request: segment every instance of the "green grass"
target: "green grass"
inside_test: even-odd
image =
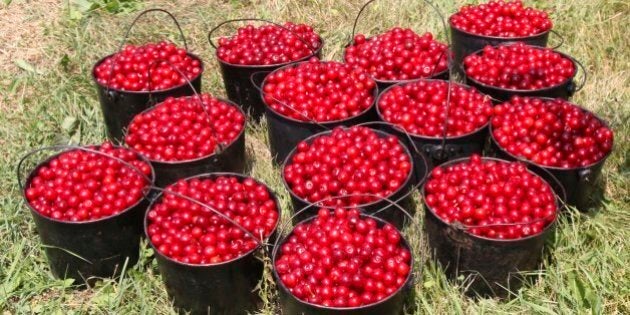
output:
[[[97,143],[105,138],[105,130],[90,73],[93,63],[99,58],[114,51],[118,45],[124,30],[136,13],[126,11],[113,15],[106,9],[99,9],[76,16],[65,0],[61,10],[52,10],[43,22],[45,36],[29,43],[40,46],[45,54],[31,63],[12,61],[17,67],[5,67],[0,74],[0,144],[2,148],[0,159],[0,307],[4,314],[141,313],[173,313],[150,250],[144,245],[140,261],[118,283],[107,280],[88,290],[75,290],[69,281],[55,280],[50,273],[32,219],[23,204],[15,176],[15,167],[21,155],[35,147],[68,142]],[[413,240],[414,252],[418,254],[416,293],[410,304],[410,313],[462,314],[490,313],[505,314],[557,314],[581,313],[630,314],[630,182],[629,139],[630,135],[629,60],[628,16],[630,5],[623,0],[568,0],[542,1],[527,2],[551,11],[557,29],[566,39],[561,49],[582,61],[590,72],[587,85],[572,99],[608,121],[615,132],[615,150],[606,163],[602,176],[606,188],[604,205],[588,213],[569,211],[561,220],[549,249],[549,258],[536,283],[521,289],[511,301],[463,298],[457,283],[447,282],[437,266],[423,258],[427,257],[420,229],[409,229],[406,234]],[[164,1],[138,7],[163,7],[172,11],[179,19],[185,31],[190,48],[205,60],[204,91],[219,95],[225,94],[213,51],[207,42],[206,31],[227,18],[262,17],[278,21],[289,20],[305,22],[314,26],[325,38],[324,58],[340,60],[342,48],[349,39],[353,19],[362,1],[305,0],[233,1]],[[382,1],[374,3],[358,25],[360,32],[373,34],[395,25],[409,26],[419,32],[430,31],[445,39],[437,16],[419,1],[406,0]],[[281,183],[278,169],[270,165],[264,121],[260,126],[249,125],[247,132],[247,153],[253,164],[250,174],[267,183],[279,193],[284,211],[288,212],[288,196]],[[132,42],[167,37],[179,43],[175,29],[165,17],[154,15],[146,18],[132,33]],[[274,287],[267,272],[261,288],[265,303],[262,314],[277,314]],[[465,1],[437,1],[446,16]],[[24,4],[31,9],[39,4],[39,0]],[[220,34],[226,34],[235,28],[226,27]],[[18,5],[17,1],[5,1],[10,6]],[[24,10],[23,14],[31,14],[32,10]]]

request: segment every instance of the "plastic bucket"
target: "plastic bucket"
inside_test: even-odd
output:
[[[217,57],[228,99],[242,107],[248,115],[258,121],[265,112],[265,105],[259,91],[250,78],[256,73],[261,72],[271,72],[277,69],[296,62],[305,61],[313,57],[321,57],[321,50],[324,45],[323,39],[321,39],[321,45],[316,49],[314,49],[312,54],[303,58],[294,61],[272,65],[244,65],[228,63]],[[229,23],[240,21],[260,21],[276,25],[288,30],[283,26],[273,22],[260,19],[236,19],[222,22],[210,31],[207,38],[216,51],[217,47],[211,39],[213,32],[223,25]],[[264,77],[261,76],[256,84],[260,86]]]
[[[109,138],[114,141],[122,141],[124,134],[124,128],[130,123],[134,116],[157,103],[161,102],[168,97],[175,97],[191,95],[194,93],[187,83],[164,90],[144,91],[127,91],[110,88],[101,84],[96,80],[95,73],[95,69],[99,65],[106,59],[114,55],[114,53],[99,60],[94,66],[92,70],[92,76],[97,88],[97,92]],[[190,81],[197,91],[201,90],[201,78],[204,71],[203,61],[197,56],[189,52],[184,35],[179,24],[173,15],[167,11],[160,9],[150,9],[140,13],[130,25],[118,50],[120,52],[132,28],[141,16],[147,13],[156,11],[163,12],[172,18],[179,31],[187,51],[187,55],[192,58],[200,61],[202,72]]]
[[[190,160],[182,161],[165,161],[149,160],[154,168],[156,176],[155,183],[157,187],[164,187],[181,179],[200,174],[215,172],[230,172],[241,173],[244,171],[246,162],[245,151],[245,132],[247,120],[245,120],[243,128],[237,137],[229,144],[210,155]],[[228,103],[238,109],[244,116],[245,114],[241,108],[232,102],[219,98],[219,100]],[[153,110],[153,108],[147,108],[143,113]]]
[[[541,170],[551,174],[561,183],[562,187],[566,193],[566,201],[568,205],[574,206],[581,211],[587,211],[591,206],[596,205],[600,202],[599,197],[596,193],[597,189],[596,185],[600,176],[603,167],[607,159],[611,155],[612,151],[599,161],[590,165],[582,167],[564,168],[540,165],[528,160],[524,158],[518,157],[508,152],[501,147],[496,140],[492,132],[492,126],[490,126],[490,151],[496,156],[503,159],[515,161],[521,161],[531,166],[532,170],[540,174]],[[609,126],[606,122],[600,119],[605,126]],[[590,111],[580,107],[582,110],[590,113]],[[594,195],[596,200],[591,200]]]
[[[573,76],[562,83],[553,86],[540,89],[528,90],[508,89],[492,86],[478,81],[466,75],[462,65],[461,71],[464,73],[464,81],[471,86],[474,87],[482,93],[490,96],[497,102],[501,102],[508,101],[512,96],[531,97],[537,97],[560,98],[567,100],[575,93],[583,88],[587,78],[587,73],[584,66],[576,59],[566,54],[553,50],[555,52],[572,61],[575,69]],[[575,82],[575,77],[578,72],[578,66],[583,70],[583,77],[582,82],[577,86]],[[479,54],[484,50],[482,49],[481,49],[471,54]]]
[[[274,163],[278,165],[282,163],[290,152],[296,147],[299,142],[317,133],[324,131],[333,129],[339,126],[351,126],[374,120],[376,117],[374,110],[374,102],[365,110],[356,116],[340,120],[323,122],[307,121],[303,121],[282,115],[265,103],[265,115],[268,125],[268,133],[271,153]],[[253,86],[260,87],[260,97],[264,100],[264,93],[262,89],[266,82],[266,74],[261,86],[255,83],[257,75],[251,77]],[[375,101],[379,92],[376,86],[373,90],[373,97]],[[276,69],[279,70],[295,66],[300,63],[295,63]]]
[[[30,186],[31,181],[41,168],[63,153],[79,149],[65,147],[62,151],[48,158],[36,166],[27,177],[22,193],[26,205],[30,211],[33,218],[52,273],[56,277],[62,279],[74,279],[76,284],[81,286],[92,285],[100,278],[116,278],[137,263],[139,256],[139,245],[142,234],[142,218],[149,203],[148,198],[141,198],[133,205],[114,215],[95,220],[75,222],[57,220],[41,214],[31,206],[26,197],[26,187]],[[18,180],[20,181],[21,162],[18,168]],[[24,157],[24,160],[33,153],[43,150],[39,149]],[[57,149],[62,147],[50,147],[45,149]],[[140,156],[146,163],[150,165],[149,161]],[[151,173],[154,179],[153,168]],[[148,190],[145,195],[149,194]]]
[[[162,254],[149,242],[154,251],[160,273],[164,282],[167,292],[175,307],[181,311],[193,314],[248,314],[258,310],[262,302],[258,293],[255,289],[262,278],[264,265],[257,255],[262,250],[267,251],[266,246],[259,245],[248,253],[232,260],[215,264],[196,265],[176,261]],[[215,178],[221,176],[232,176],[241,179],[248,178],[244,175],[233,173],[209,173],[186,178],[186,180],[197,178]],[[280,205],[274,192],[269,189],[268,190],[280,212]],[[148,224],[146,212],[144,219],[144,231],[147,236]],[[162,198],[162,192],[151,203],[150,208]],[[274,240],[278,223],[268,239]]]
[[[374,201],[370,203],[355,206],[362,209],[368,214],[372,214],[378,212],[376,216],[392,224],[400,229],[404,226],[407,220],[405,214],[400,211],[397,207],[391,204],[393,202],[399,207],[405,209],[412,214],[416,212],[412,194],[414,186],[415,176],[415,172],[412,170],[402,185],[385,200],[383,199]],[[287,156],[282,165],[282,181],[287,191],[289,192],[292,206],[294,211],[301,209],[306,209],[293,217],[293,223],[295,224],[317,214],[317,203],[312,203],[296,195],[291,189],[284,176],[284,170],[291,161],[298,148],[294,148]],[[304,141],[310,144],[316,138],[330,134],[333,131],[326,131],[308,137]],[[407,147],[401,143],[402,147],[410,158],[410,162],[413,170],[415,170],[414,164],[414,160]],[[382,138],[389,136],[390,134],[379,130],[371,129]]]
[[[423,203],[425,211],[425,228],[430,248],[438,262],[440,263],[449,279],[455,280],[462,276],[471,278],[466,289],[466,294],[486,296],[506,297],[512,292],[516,292],[524,283],[523,275],[517,273],[538,270],[542,261],[545,241],[554,233],[557,218],[538,234],[519,239],[502,240],[473,235],[460,228],[447,223],[437,216],[431,208],[425,202],[425,187],[422,188]],[[467,158],[446,162],[442,166],[446,166],[460,162]],[[483,160],[501,160],[484,157]]]
[[[481,155],[487,141],[489,122],[472,132],[464,135],[452,137],[446,137],[445,141],[442,137],[429,137],[412,134],[406,132],[401,128],[385,121],[378,106],[381,96],[394,86],[392,86],[381,93],[376,102],[376,109],[379,119],[387,124],[383,128],[390,133],[394,134],[410,148],[417,148],[424,156],[418,154],[414,154],[414,161],[416,168],[421,165],[419,159],[426,159],[428,163],[428,170],[417,170],[417,178],[424,178],[419,176],[429,171],[434,167],[447,161],[463,157],[468,157],[474,154]],[[462,84],[452,83],[463,87],[470,88]],[[428,81],[434,81],[436,80],[422,79]],[[413,144],[408,143],[412,140]],[[403,85],[407,83],[396,84]]]
[[[278,288],[279,298],[279,302],[282,314],[304,314],[323,315],[327,314],[360,315],[397,315],[402,314],[406,300],[413,288],[413,277],[411,269],[404,284],[395,292],[390,296],[383,300],[375,303],[359,307],[345,307],[341,308],[335,307],[328,307],[314,304],[300,300],[292,294],[286,286],[282,283],[275,267],[276,260],[279,249],[287,240],[288,236],[280,241],[274,248],[272,260],[273,270],[273,276]],[[380,218],[369,215],[362,214],[361,217],[369,217],[375,219],[380,228],[387,223]],[[401,236],[401,241],[404,247],[411,251],[410,247],[405,238]],[[311,221],[316,218],[313,216],[299,222],[298,224],[306,223]],[[412,267],[414,262],[412,254],[410,265]]]

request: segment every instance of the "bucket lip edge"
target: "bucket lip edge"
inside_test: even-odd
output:
[[[580,171],[585,169],[589,169],[594,167],[601,163],[604,163],[613,151],[612,149],[603,157],[599,160],[588,165],[584,166],[580,166],[568,168],[564,168],[556,166],[548,166],[536,163],[523,157],[518,156],[513,154],[509,152],[498,143],[494,136],[493,127],[490,123],[489,128],[490,138],[492,142],[494,142],[500,150],[516,160],[526,163],[534,165],[541,168],[557,171]],[[547,101],[556,100],[561,100],[570,104],[571,105],[580,109],[584,112],[590,113],[598,120],[607,128],[612,131],[612,129],[607,122],[591,111],[579,105],[564,99],[560,98],[538,97],[536,96],[526,97],[527,98],[533,98],[542,99]],[[614,136],[613,138],[613,146],[614,144]]]
[[[282,63],[265,65],[255,65],[235,64],[223,61],[222,59],[218,57],[218,49],[216,50],[214,55],[221,65],[226,65],[231,67],[240,68],[255,68],[261,70],[272,68],[278,68],[282,67],[296,63],[307,61],[311,58],[316,57],[320,54],[325,43],[324,39],[318,34],[318,37],[320,37],[320,44],[315,50],[311,50],[311,54],[308,55],[299,59]]]
[[[360,310],[376,306],[391,300],[394,296],[403,291],[408,284],[413,280],[413,266],[415,261],[413,253],[411,253],[409,265],[410,266],[410,270],[404,283],[394,292],[381,301],[379,301],[357,307],[333,307],[316,304],[301,300],[291,293],[281,280],[275,267],[276,257],[279,253],[281,245],[285,243],[294,230],[295,227],[312,220],[316,219],[317,215],[313,215],[306,218],[295,224],[288,234],[283,237],[279,236],[277,246],[274,246],[274,250],[271,254],[271,268],[273,276],[276,280],[277,284],[293,298],[302,303],[315,308],[334,311],[343,311]],[[388,224],[393,226],[393,224],[385,220],[368,213],[360,206],[355,209],[360,209],[360,217],[367,217],[375,220],[383,225]],[[411,251],[411,246],[404,235],[403,236],[402,231],[394,226],[396,230],[401,236],[401,242],[407,249]],[[335,207],[325,206],[321,206],[321,207],[331,209]],[[316,205],[312,204],[310,205],[314,207],[320,207]]]
[[[373,80],[378,84],[388,84],[393,85],[401,83],[405,83],[419,80],[424,79],[436,79],[438,77],[447,73],[451,74],[450,73],[448,65],[447,65],[446,69],[427,77],[422,77],[403,80],[384,80],[375,78],[373,75],[368,73]],[[342,63],[348,64],[346,57],[346,49],[351,46],[353,46],[351,41],[349,44],[345,45],[342,57]],[[453,55],[453,50],[451,46],[447,44],[447,52]],[[366,40],[372,37],[380,35],[381,34],[377,34],[366,38]]]
[[[384,131],[366,126],[361,126],[369,129],[383,136],[391,136],[395,137],[406,153],[410,160],[411,167],[408,175],[405,181],[401,185],[400,187],[384,198],[388,199],[398,193],[403,191],[407,185],[411,182],[414,174],[415,164],[413,160],[413,156],[407,147],[403,142],[394,135]],[[317,205],[317,203],[322,201],[310,202],[295,194],[286,181],[284,171],[290,158],[294,156],[297,149],[296,145],[285,158],[281,166],[281,174],[282,182],[285,188],[289,193],[291,198],[295,198],[303,203],[310,205]],[[306,142],[311,141],[315,138],[327,134],[332,133],[333,129],[324,131],[312,135],[300,141],[300,142],[305,141]],[[356,208],[364,208],[376,204],[383,200],[376,200],[371,202],[357,205]],[[348,129],[353,126],[339,126],[334,128],[339,128]],[[409,187],[410,195],[413,190],[413,187]],[[425,161],[427,163],[426,157],[420,155]],[[428,171],[425,177],[429,175]]]
[[[542,37],[548,34],[552,31],[553,27],[548,30],[532,35],[524,36],[512,37],[490,36],[472,33],[458,28],[452,24],[452,17],[457,14],[455,13],[448,18],[450,28],[455,30],[468,35],[491,40],[511,41],[516,40],[516,41],[523,40],[534,39],[538,37]]]
[[[449,80],[421,78],[421,79],[412,80],[405,82],[398,83],[388,87],[381,92],[378,96],[376,103],[376,111],[379,118],[383,121],[392,124],[396,131],[408,134],[411,138],[418,138],[422,140],[441,140],[445,137],[432,137],[420,135],[408,132],[402,128],[397,124],[392,123],[386,120],[382,115],[378,104],[382,96],[386,93],[392,88],[396,86],[401,86],[421,81],[439,81],[450,82]],[[488,127],[491,123],[490,117],[485,124],[470,132],[462,135],[454,136],[447,136],[445,140],[459,140],[469,136],[471,136],[482,131],[483,129]],[[479,91],[474,87],[456,82],[451,82],[454,84],[466,88],[473,89],[482,96],[489,97],[489,96]],[[490,98],[490,103],[491,107],[493,106]]]
[[[155,160],[151,159],[140,152],[136,151],[137,152],[147,159],[150,163],[162,166],[168,166],[181,165],[198,162],[207,159],[211,158],[217,155],[216,149],[215,147],[215,151],[208,155],[188,160],[178,161],[163,161]],[[246,114],[241,107],[237,105],[233,102],[229,100],[209,94],[211,97],[223,102],[225,102],[238,109],[240,113],[245,117],[242,128],[240,133],[229,143],[227,145],[222,152],[228,148],[234,145],[245,133],[247,125],[248,118]],[[146,113],[157,108],[157,107],[164,102],[160,102],[150,107],[135,115],[134,118],[138,116]],[[130,148],[124,140],[127,134],[125,131],[124,135],[123,140],[125,147]],[[189,98],[196,95],[189,95],[187,96],[181,96],[175,98]],[[133,118],[132,120],[127,127],[133,122]],[[200,96],[205,93],[201,93]]]
[[[120,145],[112,144],[114,147],[131,151],[134,153],[147,164],[148,164],[151,170],[151,175],[150,177],[152,181],[148,186],[144,186],[147,190],[145,194],[141,197],[132,205],[131,205],[117,213],[113,214],[109,216],[103,217],[97,219],[80,221],[66,221],[52,218],[44,215],[32,207],[32,206],[26,197],[26,191],[29,183],[31,182],[35,172],[55,158],[60,156],[61,154],[71,152],[79,149],[67,149],[50,156],[39,163],[30,171],[21,194],[26,205],[32,213],[45,220],[60,224],[65,224],[73,226],[77,226],[101,223],[107,220],[116,218],[128,213],[132,209],[141,205],[144,200],[151,201],[149,196],[155,183],[156,175],[154,168],[150,161],[143,155],[131,148]],[[89,147],[95,145],[83,145],[80,147]]]
[[[521,42],[517,42],[522,43],[528,46],[541,49],[548,49],[563,56],[565,58],[570,60],[572,64],[575,71],[574,71],[573,75],[569,77],[562,82],[555,85],[538,89],[532,89],[528,90],[520,89],[511,89],[503,88],[487,84],[479,81],[471,77],[466,73],[466,69],[462,60],[461,67],[464,72],[465,79],[470,81],[484,88],[497,90],[502,92],[511,93],[536,93],[547,92],[564,86],[568,84],[574,80],[577,75],[579,69],[573,57],[563,52],[558,51],[558,50],[540,46],[528,44]],[[464,59],[469,56],[474,55],[479,55],[479,53],[483,51],[484,47],[480,49],[465,56],[464,55]],[[505,43],[497,45],[485,45],[487,46],[491,46],[495,48],[501,46],[509,46],[517,43],[513,43]]]
[[[280,217],[282,209],[275,191],[270,188],[267,184],[251,176],[239,173],[231,172],[210,172],[195,175],[180,179],[173,183],[169,184],[169,186],[174,184],[179,181],[186,181],[199,178],[214,178],[222,176],[229,176],[236,177],[240,179],[251,179],[265,187],[272,197],[276,205],[278,214],[278,218],[271,233],[266,237],[252,249],[233,259],[211,264],[196,264],[180,262],[162,254],[155,246],[150,239],[147,229],[148,229],[148,213],[156,202],[163,196],[164,192],[160,192],[151,200],[143,217],[143,234],[147,237],[148,243],[156,254],[158,254],[162,258],[172,263],[183,266],[195,268],[202,268],[222,266],[241,260],[267,245],[264,243],[267,241],[276,233],[281,219]]]
[[[268,109],[277,115],[281,117],[297,124],[304,124],[313,126],[322,125],[330,125],[343,123],[359,117],[369,112],[375,105],[379,94],[376,80],[366,72],[364,73],[368,75],[371,80],[374,81],[375,85],[372,89],[372,93],[373,99],[370,105],[365,109],[361,112],[356,115],[341,119],[337,120],[318,122],[304,121],[289,117],[278,112],[274,109],[265,101],[262,89],[263,89],[266,82],[268,76],[266,76],[261,85],[260,92],[261,98],[266,109]],[[298,65],[303,64],[310,62],[309,60],[304,60],[302,61],[294,62],[283,66],[276,69],[269,73],[270,74],[285,68],[294,67]],[[333,60],[326,60],[324,61],[320,60],[319,62],[323,63],[327,63],[331,62],[346,65],[345,63]]]
[[[523,238],[513,239],[498,239],[475,235],[466,230],[462,229],[462,232],[469,236],[480,240],[504,244],[508,243],[512,243],[529,240],[543,235],[554,226],[555,226],[558,220],[558,217],[561,211],[561,207],[558,202],[559,196],[555,193],[553,188],[549,182],[528,168],[527,172],[537,177],[549,186],[554,196],[554,203],[556,208],[556,212],[553,221],[551,222],[543,229],[538,233]],[[439,216],[435,212],[426,202],[426,184],[429,179],[430,174],[420,190],[423,205],[427,211],[441,222],[451,228],[452,224],[446,222]],[[461,157],[463,158],[454,159],[441,164],[435,167],[440,167],[460,163],[470,159],[470,157]],[[482,161],[487,160],[508,163],[512,163],[515,162],[499,158],[486,156],[481,156]]]
[[[113,91],[119,93],[123,93],[139,95],[147,94],[145,95],[161,93],[170,92],[174,90],[188,85],[187,82],[167,89],[147,91],[133,91],[117,89],[106,86],[100,83],[96,78],[95,73],[96,67],[109,58],[118,53],[119,52],[115,52],[101,58],[93,65],[91,73],[92,80],[100,87],[106,90]],[[202,59],[197,55],[188,51],[185,53],[189,56],[194,58],[200,62],[201,67],[201,71],[194,77],[188,79],[191,83],[197,79],[201,79],[203,74],[205,70],[205,65]]]

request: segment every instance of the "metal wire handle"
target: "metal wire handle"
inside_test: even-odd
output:
[[[551,49],[555,50],[559,48],[564,44],[565,40],[565,38],[558,32],[552,29],[551,28],[550,33],[552,33],[560,39],[560,43],[555,46],[554,45]]]
[[[578,86],[576,86],[574,91],[572,91],[572,94],[581,90],[585,86],[587,79],[588,73],[585,66],[579,61],[573,57],[567,55],[577,66],[581,68],[583,72],[583,76],[582,81]],[[577,68],[576,71],[577,73]]]
[[[152,86],[151,74],[154,68],[160,63],[164,63],[168,65],[180,75],[184,78],[186,82],[194,94],[193,98],[197,98],[199,105],[209,120],[209,124],[210,130],[217,142],[217,148],[216,153],[220,153],[224,150],[224,146],[220,141],[217,133],[212,123],[212,118],[205,106],[200,95],[197,91],[188,77],[178,68],[173,65],[170,61],[166,60],[155,60],[149,65],[147,73],[147,78],[149,91],[148,92],[149,103],[153,103],[152,98],[153,98],[152,89],[151,84]]]
[[[127,29],[123,38],[118,48],[116,53],[119,53],[123,48],[133,27],[141,17],[148,13],[153,12],[162,12],[168,15],[172,19],[178,30],[181,36],[186,51],[188,51],[188,48],[185,36],[181,27],[178,21],[173,14],[166,10],[158,8],[149,9],[142,12],[134,19]],[[111,82],[113,75],[114,65],[113,61],[110,67],[110,72],[108,80],[108,84],[106,84],[106,90],[109,94]]]
[[[298,34],[294,31],[278,23],[269,20],[258,18],[241,18],[235,19],[227,20],[219,24],[209,31],[208,36],[208,40],[210,44],[213,48],[218,49],[218,48],[212,39],[212,34],[222,26],[226,24],[237,22],[248,21],[254,21],[263,22],[274,25],[292,33],[296,38],[306,45],[309,50],[311,50],[313,56],[317,54],[317,50],[321,47],[321,44],[315,48]]]

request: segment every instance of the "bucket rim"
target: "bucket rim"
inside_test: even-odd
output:
[[[167,89],[146,91],[133,91],[127,90],[117,89],[101,84],[96,78],[95,71],[97,67],[107,59],[113,56],[118,53],[118,52],[107,55],[101,58],[93,65],[91,73],[92,80],[94,81],[97,86],[103,89],[119,93],[123,93],[135,95],[146,95],[170,92],[174,90],[188,85],[188,82],[171,87]],[[201,70],[195,77],[189,79],[190,83],[194,81],[201,78],[205,70],[205,66],[203,60],[197,55],[187,51],[186,53],[188,56],[197,60],[200,62]]]
[[[532,35],[523,36],[509,37],[498,36],[486,35],[477,34],[467,31],[461,29],[452,24],[452,18],[456,13],[448,17],[449,27],[452,29],[467,35],[476,37],[490,40],[505,41],[520,41],[533,39],[537,38],[542,37],[548,34],[552,31],[552,27],[548,30]]]
[[[356,115],[347,117],[342,119],[320,122],[304,121],[289,117],[280,113],[273,108],[265,101],[263,88],[267,82],[268,76],[278,71],[286,69],[311,62],[308,60],[301,61],[292,63],[285,65],[270,72],[264,79],[260,87],[260,95],[265,108],[277,115],[294,123],[314,126],[321,125],[325,126],[330,125],[334,125],[346,122],[366,114],[375,106],[379,93],[377,83],[369,73],[363,72],[374,82],[375,86],[372,89],[372,95],[373,99],[371,105]],[[332,60],[327,60],[325,61],[319,60],[320,63],[336,63],[346,65],[345,63]]]
[[[117,218],[129,212],[133,209],[141,205],[144,200],[150,200],[149,194],[150,194],[156,178],[156,174],[152,163],[143,155],[131,148],[125,146],[112,144],[114,148],[128,150],[132,152],[150,167],[151,171],[149,178],[151,179],[151,183],[144,187],[145,193],[132,205],[131,205],[117,213],[96,219],[80,221],[68,221],[56,219],[44,215],[35,209],[33,207],[26,197],[26,191],[35,175],[38,170],[47,165],[54,159],[65,153],[80,150],[75,148],[71,148],[59,151],[59,152],[48,157],[44,160],[38,163],[29,173],[25,182],[24,188],[21,194],[24,200],[24,204],[28,207],[32,214],[42,219],[58,224],[73,226],[84,226],[101,223],[108,220]],[[102,146],[100,145],[83,145],[80,147],[92,148]]]
[[[561,209],[558,200],[560,197],[554,190],[551,184],[541,176],[537,174],[527,167],[526,171],[535,176],[548,185],[554,197],[554,201],[556,212],[552,222],[545,226],[539,233],[516,239],[504,239],[492,238],[484,236],[479,236],[471,233],[466,229],[461,229],[462,232],[471,237],[480,240],[502,244],[515,243],[532,239],[542,236],[549,231],[552,227],[556,225]],[[452,224],[446,222],[439,216],[435,212],[426,202],[426,184],[429,180],[430,174],[429,174],[426,181],[423,184],[420,190],[422,198],[422,203],[425,209],[434,217],[442,223],[450,227],[454,226]],[[438,167],[442,167],[460,163],[470,159],[470,157],[464,157],[456,159],[450,160],[437,166]],[[515,163],[511,161],[494,157],[482,156],[482,161],[492,161],[506,163]],[[556,175],[549,174],[554,177]],[[515,222],[514,225],[518,225]]]
[[[215,52],[215,56],[218,61],[221,65],[225,65],[230,67],[239,68],[248,68],[253,70],[256,69],[259,71],[261,70],[272,69],[282,67],[296,63],[307,61],[311,58],[316,57],[320,54],[325,43],[324,39],[318,34],[318,36],[320,39],[320,44],[315,50],[308,49],[312,52],[308,55],[298,59],[285,62],[281,63],[264,65],[258,65],[236,64],[227,62],[218,57],[218,48]]]
[[[416,139],[433,141],[445,139],[440,136],[434,137],[426,136],[408,132],[398,125],[388,121],[382,116],[379,105],[381,97],[395,87],[422,81],[441,81],[454,84],[467,89],[473,89],[482,96],[488,97],[491,106],[494,106],[490,97],[475,88],[474,87],[456,82],[452,82],[448,80],[438,79],[429,79],[423,78],[421,79],[411,80],[407,82],[402,82],[388,87],[379,94],[376,103],[376,111],[380,120],[391,124],[394,129],[399,132],[408,134],[412,139]],[[459,140],[481,132],[491,124],[491,116],[486,123],[470,132],[465,134],[454,136],[446,136],[446,140]]]
[[[277,244],[274,248],[271,257],[272,266],[271,267],[273,276],[276,281],[276,284],[293,298],[301,303],[312,307],[330,311],[349,311],[362,310],[382,304],[392,299],[409,285],[413,278],[413,267],[415,262],[413,253],[410,245],[400,229],[396,228],[393,224],[366,212],[361,206],[355,208],[360,211],[360,217],[366,217],[376,220],[381,227],[388,224],[394,227],[401,237],[401,244],[411,253],[409,263],[410,269],[404,283],[394,292],[382,300],[368,304],[356,307],[335,307],[320,305],[305,301],[293,295],[280,279],[280,278],[275,267],[276,259],[280,251],[281,247],[288,239],[292,234],[296,226],[307,223],[316,219],[317,215],[310,216],[302,220],[298,223],[294,225],[290,232],[283,237],[279,236],[279,240]],[[335,207],[327,206],[319,206],[312,203],[309,207],[333,209]]]
[[[556,166],[549,166],[543,165],[513,154],[509,152],[499,144],[494,135],[494,128],[491,123],[489,127],[490,138],[493,143],[496,144],[497,148],[501,150],[501,152],[506,154],[512,158],[518,161],[534,165],[547,170],[560,171],[580,171],[592,168],[600,164],[604,163],[613,151],[612,149],[603,157],[599,160],[588,165],[582,166],[576,166],[568,168],[564,168]],[[612,129],[607,122],[591,111],[570,101],[560,98],[538,97],[533,96],[529,97],[521,97],[524,98],[528,98],[541,99],[546,101],[561,100],[587,113],[589,113],[603,124],[607,128],[612,131]],[[613,138],[613,146],[614,144],[614,136]]]
[[[187,160],[175,161],[167,161],[153,160],[141,153],[145,158],[153,164],[161,166],[167,166],[182,165],[192,163],[194,163],[211,158],[219,154],[229,148],[233,146],[245,133],[247,125],[247,116],[243,109],[235,103],[229,100],[211,95],[209,95],[213,98],[226,103],[235,108],[245,117],[242,128],[238,135],[230,142],[226,145],[223,151],[219,152],[215,151],[210,154],[192,159]],[[145,114],[155,109],[165,101],[161,101],[163,102],[158,103],[153,106],[148,108],[137,114],[134,117]],[[124,139],[128,133],[126,132],[124,133],[123,142],[125,147],[129,147]],[[175,98],[190,98],[196,95],[190,95],[188,96],[181,96]],[[127,127],[133,122],[133,118]],[[204,93],[201,93],[200,96]]]
[[[409,159],[410,166],[410,170],[405,181],[393,192],[384,198],[389,198],[408,189],[410,195],[413,191],[413,187],[408,187],[412,180],[415,172],[415,168],[414,157],[404,143],[396,136],[384,131],[366,126],[359,126],[362,127],[367,128],[374,132],[382,138],[389,136],[395,137],[403,149]],[[331,206],[320,205],[316,204],[322,201],[311,202],[300,197],[295,194],[289,185],[286,180],[284,171],[290,160],[295,154],[297,149],[296,145],[288,154],[285,158],[281,166],[281,174],[282,182],[285,188],[289,193],[290,197],[308,205],[320,207],[329,207]],[[312,135],[300,141],[309,143],[318,137],[327,135],[333,132],[333,128],[332,130],[323,131]],[[355,208],[363,209],[377,204],[383,200],[376,200],[371,202],[357,205]],[[339,128],[346,130],[352,127],[343,126],[339,126],[334,129]],[[426,158],[422,156],[426,163]],[[345,206],[343,208],[349,208],[351,207]],[[428,176],[428,171],[425,177]]]
[[[143,217],[143,232],[147,239],[147,242],[151,247],[156,255],[159,255],[161,258],[174,264],[192,268],[203,268],[223,266],[237,261],[249,256],[258,250],[266,246],[265,242],[271,238],[277,231],[281,218],[281,205],[275,192],[268,185],[253,177],[243,174],[232,172],[211,172],[207,173],[199,174],[177,180],[176,182],[169,184],[169,186],[181,181],[186,181],[194,179],[203,179],[207,178],[214,179],[218,177],[235,177],[241,180],[248,178],[265,187],[276,205],[276,209],[278,213],[278,218],[271,232],[252,249],[233,259],[217,263],[199,264],[186,263],[178,261],[161,253],[155,246],[151,240],[148,233],[148,214],[155,204],[163,197],[164,193],[162,190],[152,198]]]
[[[462,60],[461,67],[466,81],[470,81],[477,85],[486,89],[494,90],[509,93],[539,93],[551,91],[560,88],[569,84],[574,80],[577,75],[579,68],[573,57],[563,52],[558,51],[558,50],[540,46],[519,42],[527,46],[542,49],[548,49],[559,54],[563,57],[570,60],[574,69],[573,75],[569,77],[562,82],[555,85],[538,89],[511,89],[498,87],[481,82],[469,76],[466,72],[466,68],[463,61],[466,57],[474,55],[479,55],[485,49],[482,48],[465,56]],[[500,46],[510,46],[518,43],[515,43],[510,42],[497,45],[485,45],[496,48]]]

